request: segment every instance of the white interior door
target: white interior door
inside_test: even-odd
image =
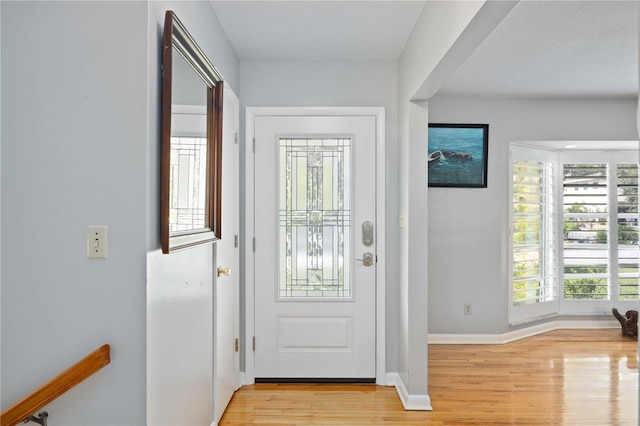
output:
[[[239,224],[239,150],[238,146],[239,100],[228,86],[224,89],[223,138],[222,154],[223,158],[222,195],[222,239],[216,243],[217,266],[216,271],[214,298],[214,388],[213,394],[214,416],[214,425],[219,421],[230,400],[240,383],[239,372],[239,354],[236,341],[239,337],[239,252],[238,244]]]
[[[376,375],[376,122],[375,116],[256,116],[255,121],[255,338],[255,379],[374,379]]]

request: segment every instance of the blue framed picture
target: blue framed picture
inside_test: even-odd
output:
[[[428,187],[450,187],[487,188],[488,128],[488,124],[457,124],[429,123],[428,128]]]

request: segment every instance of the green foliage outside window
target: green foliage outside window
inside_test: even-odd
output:
[[[588,266],[564,266],[564,272],[565,276],[564,283],[564,295],[565,299],[606,299],[608,295],[608,280],[606,277],[598,278],[570,278],[571,274],[607,274],[607,265],[590,265]]]

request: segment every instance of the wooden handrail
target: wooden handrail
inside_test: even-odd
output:
[[[110,346],[105,344],[55,377],[27,396],[2,412],[0,422],[1,426],[13,426],[23,421],[28,417],[105,366],[110,363]]]

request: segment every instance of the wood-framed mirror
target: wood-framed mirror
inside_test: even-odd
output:
[[[161,246],[164,253],[213,242],[221,238],[222,141],[223,83],[222,77],[200,48],[173,11],[166,11],[163,36],[162,83],[161,175]]]

